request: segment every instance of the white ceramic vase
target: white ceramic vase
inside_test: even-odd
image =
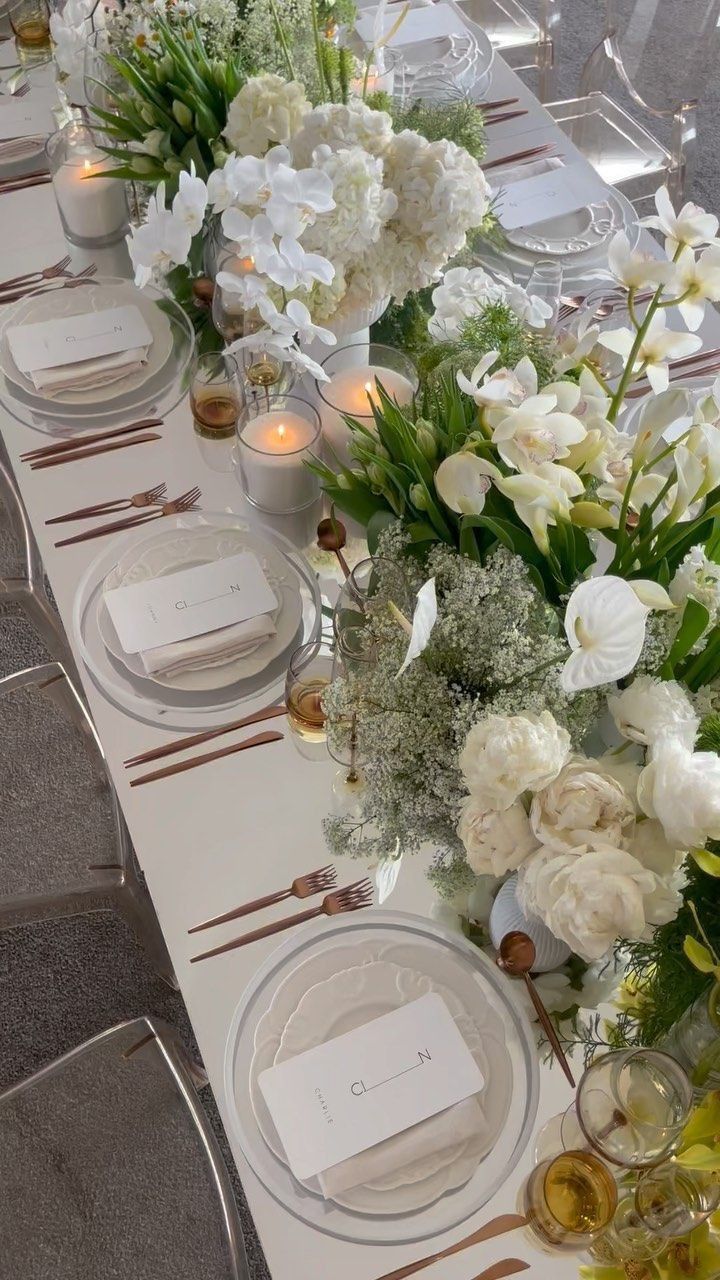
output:
[[[489,920],[489,931],[493,945],[498,949],[502,939],[508,932],[521,931],[528,935],[536,946],[536,959],[533,968],[533,972],[547,972],[557,969],[569,958],[571,951],[569,947],[555,936],[538,916],[525,916],[517,899],[517,872],[503,884],[494,901]]]

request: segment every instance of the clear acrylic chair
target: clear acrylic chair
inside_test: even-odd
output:
[[[697,108],[718,59],[720,0],[653,0],[633,0],[627,20],[620,22],[617,0],[605,0],[605,31],[583,68],[577,98],[549,103],[547,109],[608,184],[620,188],[634,203],[642,203],[665,183],[676,203],[683,200],[692,178],[697,136]]]
[[[192,1071],[174,1030],[153,1017],[141,1017],[104,1031],[0,1095],[0,1274],[8,1280],[71,1280],[249,1280],[244,1243],[227,1168],[195,1091]]]
[[[29,620],[51,656],[60,660],[74,673],[74,668],[68,644],[58,615],[48,598],[42,561],[19,493],[9,466],[3,456],[5,450],[0,450],[0,611],[23,614]]]
[[[44,919],[115,908],[134,929],[157,973],[173,987],[177,986],[168,952],[148,893],[140,879],[129,835],[107,772],[104,755],[92,723],[76,689],[61,663],[49,663],[0,678],[0,929]]]
[[[495,48],[501,52],[505,61],[517,71],[537,70],[537,88],[540,101],[545,102],[554,99],[560,28],[560,0],[537,0],[535,17],[516,0],[458,0],[458,7],[472,20],[483,28]]]

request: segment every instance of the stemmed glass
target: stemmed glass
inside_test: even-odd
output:
[[[684,1167],[672,1159],[644,1172],[638,1181],[635,1193],[635,1210],[647,1230],[667,1239],[683,1236],[705,1221],[720,1205],[720,1184],[716,1175],[710,1172]]]
[[[333,628],[336,639],[341,638],[348,628],[359,629],[372,628],[373,620],[394,615],[397,621],[399,615],[406,619],[412,616],[413,603],[411,590],[403,571],[394,561],[375,556],[360,561],[348,576],[340,589],[333,616]],[[360,643],[359,638],[348,637],[346,643]]]
[[[578,1087],[574,1112],[571,1108],[563,1119],[562,1132],[563,1145],[587,1145],[609,1163],[625,1168],[640,1168],[659,1163],[672,1151],[688,1118],[693,1098],[692,1086],[682,1067],[666,1053],[649,1048],[608,1053],[597,1058],[584,1074]]]

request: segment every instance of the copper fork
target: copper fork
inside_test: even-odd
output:
[[[166,484],[163,483],[143,492],[136,493],[127,499],[117,499],[74,510],[63,515],[46,520],[47,526],[91,517],[95,515],[102,515],[114,513],[133,508],[141,508],[161,505],[166,496]]]
[[[97,272],[97,265],[93,263],[84,268],[73,276],[68,276],[66,272],[59,273],[57,277],[52,277],[48,283],[48,287],[44,289],[39,288],[44,281],[20,286],[16,289],[4,291],[0,291],[0,303],[5,303],[18,301],[34,293],[57,291],[54,287],[54,280],[62,279],[61,289],[71,289],[87,283]]]
[[[16,287],[28,287],[35,282],[39,284],[45,279],[51,279],[62,275],[70,264],[72,257],[68,254],[52,265],[39,270],[25,273],[0,282],[0,290]]]
[[[265,937],[273,935],[296,925],[324,915],[330,916],[357,910],[372,905],[373,887],[371,881],[366,878],[327,895],[319,906],[280,920],[250,932],[208,951],[191,958],[192,963],[238,948]]]
[[[226,913],[207,920],[190,928],[187,933],[192,934],[244,916],[294,896],[300,900],[334,888],[337,881],[337,872],[331,864],[306,875],[296,878],[288,889],[281,890],[249,902]]]
[[[130,529],[163,517],[181,514],[197,509],[197,501],[201,495],[200,489],[195,487],[173,500],[165,503],[160,509],[148,515],[142,515],[112,522],[59,541],[55,543],[56,548],[88,540],[121,530]]]

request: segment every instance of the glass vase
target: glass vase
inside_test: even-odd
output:
[[[720,984],[713,984],[709,990],[703,992],[682,1016],[659,1047],[679,1061],[689,1076],[696,1100],[710,1090],[720,1088]]]

